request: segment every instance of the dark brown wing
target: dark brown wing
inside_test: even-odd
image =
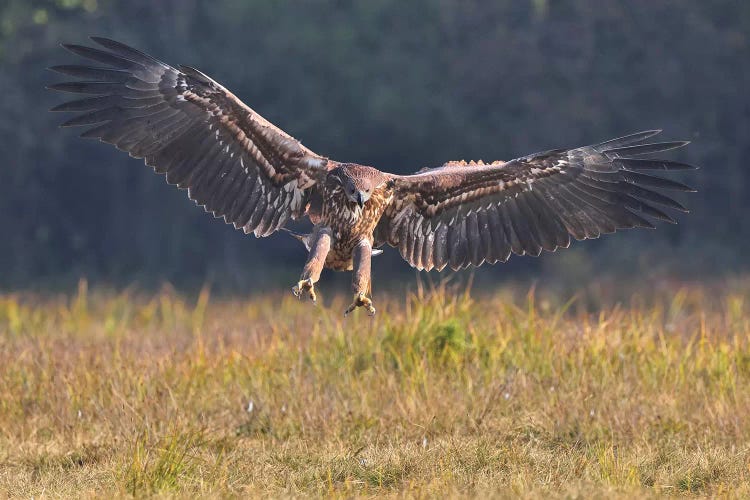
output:
[[[106,50],[76,45],[63,45],[71,52],[107,67],[73,66],[57,66],[50,69],[84,80],[49,86],[54,90],[90,95],[86,98],[58,105],[53,111],[80,112],[62,126],[92,126],[81,137],[96,138],[111,144],[137,158],[141,158],[158,173],[166,174],[166,181],[188,191],[188,196],[214,215],[255,236],[267,236],[282,226],[290,219],[303,215],[311,188],[325,176],[327,160],[313,153],[296,140],[264,119],[222,86],[197,70],[181,66],[179,70],[118,42],[96,37],[91,38]]]
[[[684,146],[687,142],[642,143],[660,131],[646,131],[591,146],[568,150],[554,150],[528,156],[507,162],[496,162],[491,164],[456,162],[408,176],[393,177],[394,196],[375,232],[376,245],[386,243],[398,248],[403,258],[417,269],[443,269],[447,264],[454,270],[487,262],[507,261],[511,253],[538,256],[542,249],[551,251],[569,245],[571,236],[579,240],[592,238],[624,228],[655,226],[643,216],[674,223],[671,217],[652,205],[659,205],[682,211],[687,211],[681,204],[651,188],[693,191],[688,187],[677,182],[641,173],[645,170],[678,170],[695,168],[682,163],[640,158],[645,155]]]

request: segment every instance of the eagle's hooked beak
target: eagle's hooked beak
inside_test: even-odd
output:
[[[362,191],[357,191],[356,195],[355,196],[355,200],[360,208],[363,208],[364,204],[367,199]]]

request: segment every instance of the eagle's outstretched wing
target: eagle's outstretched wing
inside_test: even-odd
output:
[[[689,191],[693,190],[678,182],[642,173],[646,170],[678,170],[695,168],[682,163],[642,158],[643,156],[684,146],[688,142],[643,143],[660,131],[646,131],[594,145],[570,150],[554,150],[531,155],[507,162],[477,163],[453,162],[409,176],[393,176],[394,195],[375,231],[376,245],[386,243],[398,248],[403,258],[417,269],[441,269],[448,265],[454,270],[487,262],[506,261],[512,253],[538,256],[542,249],[550,251],[569,245],[571,236],[579,240],[591,238],[623,228],[655,226],[643,216],[674,223],[673,218],[652,205],[660,205],[681,211],[687,210],[676,201],[651,189],[656,188]]]
[[[50,69],[84,80],[49,86],[53,90],[91,95],[86,98],[58,105],[53,111],[81,112],[62,126],[92,126],[81,137],[96,138],[111,144],[137,158],[141,158],[158,173],[166,174],[166,181],[188,191],[189,197],[208,211],[248,233],[252,232],[257,236],[266,236],[283,226],[289,219],[303,215],[311,187],[321,180],[326,172],[327,160],[313,153],[296,140],[257,114],[221,85],[195,69],[181,66],[179,70],[125,45],[105,38],[92,37],[104,50],[77,45],[63,45],[71,52],[104,65],[100,67],[75,65],[57,66]]]

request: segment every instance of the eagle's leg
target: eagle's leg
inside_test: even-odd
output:
[[[292,288],[293,294],[300,299],[305,292],[314,303],[317,301],[314,285],[319,279],[327,257],[331,247],[331,230],[328,228],[319,228],[317,226],[310,237],[310,248],[307,260],[302,272],[299,283]]]
[[[367,240],[363,240],[353,249],[353,278],[352,285],[354,292],[354,297],[353,302],[345,312],[345,316],[358,307],[364,307],[370,316],[374,315],[376,311],[372,303],[371,299],[367,297],[371,289],[371,260],[372,250],[371,243]]]

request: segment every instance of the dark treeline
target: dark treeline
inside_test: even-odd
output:
[[[595,271],[652,272],[655,268],[694,273],[737,272],[749,241],[750,135],[750,2],[727,0],[518,0],[481,1],[453,0],[311,1],[208,0],[4,0],[0,5],[0,223],[0,287],[64,285],[83,275],[102,282],[154,284],[167,280],[186,287],[208,280],[242,291],[297,274],[303,263],[303,248],[283,234],[259,242],[213,220],[147,168],[111,147],[78,139],[73,132],[55,128],[64,117],[46,112],[62,99],[43,87],[60,79],[43,68],[76,60],[57,46],[62,41],[82,43],[90,33],[119,39],[173,64],[194,65],[224,84],[251,106],[320,154],[404,173],[452,159],[505,159],[555,147],[578,146],[643,129],[664,127],[666,139],[692,139],[693,145],[673,157],[704,167],[680,177],[700,190],[679,199],[693,210],[675,227],[662,226],[656,231],[627,232],[541,259],[511,259],[511,264],[482,271],[491,280],[514,271],[554,271],[553,276],[581,276]],[[379,277],[409,270],[392,251],[373,263]]]

